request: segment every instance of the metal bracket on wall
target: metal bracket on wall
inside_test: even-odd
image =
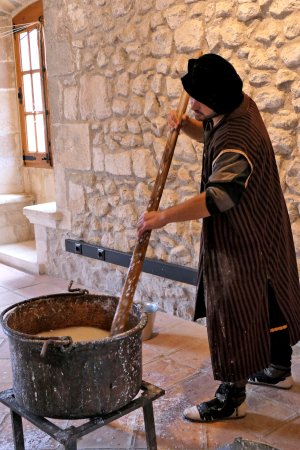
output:
[[[124,267],[129,267],[130,261],[132,254],[90,244],[80,240],[66,239],[65,242],[65,251],[88,257]],[[160,261],[148,258],[145,258],[142,271],[154,275],[180,282],[192,285],[197,285],[197,270],[190,268]]]

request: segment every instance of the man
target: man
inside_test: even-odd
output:
[[[138,236],[142,235],[146,230],[160,228],[171,222],[203,219],[195,319],[206,316],[208,336],[214,379],[222,381],[212,400],[186,409],[183,414],[188,420],[204,422],[245,417],[246,383],[262,384],[285,389],[292,387],[291,364],[292,346],[300,339],[300,298],[299,283],[294,246],[288,214],[280,184],[274,153],[267,131],[254,101],[242,92],[243,83],[232,65],[220,56],[213,54],[206,54],[197,59],[189,59],[188,72],[182,79],[183,87],[191,97],[191,108],[195,115],[195,120],[184,114],[181,125],[173,111],[168,122],[171,127],[179,127],[190,137],[204,142],[201,187],[200,194],[165,210],[146,212],[138,220]]]

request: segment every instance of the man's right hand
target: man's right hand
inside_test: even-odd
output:
[[[138,238],[140,238],[145,231],[155,229],[161,228],[167,224],[167,223],[165,219],[165,215],[163,211],[152,211],[148,212],[146,211],[139,217],[137,226]]]

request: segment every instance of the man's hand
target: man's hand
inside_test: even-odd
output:
[[[177,111],[173,110],[170,110],[167,117],[167,124],[170,131],[176,130],[180,127],[184,134],[195,140],[199,142],[203,142],[203,127],[202,122],[190,117],[186,114],[183,114],[180,123],[178,116]]]
[[[165,219],[165,216],[163,211],[151,211],[149,212],[144,212],[140,217],[137,224],[138,238],[140,238],[145,231],[155,229],[162,228],[167,223]]]
[[[177,130],[179,126],[182,128],[184,128],[188,121],[188,119],[189,119],[187,114],[183,114],[182,116],[181,123],[179,122],[178,115],[176,110],[170,110],[168,114],[167,121],[168,127],[170,131],[172,131]]]

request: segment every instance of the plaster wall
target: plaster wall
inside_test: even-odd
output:
[[[177,106],[181,90],[180,78],[185,72],[188,58],[199,50],[218,53],[231,61],[244,81],[244,91],[256,101],[262,114],[274,145],[282,186],[290,214],[298,258],[300,262],[300,142],[299,121],[300,99],[300,21],[299,0],[216,1],[190,0],[121,0],[114,2],[103,0],[82,1],[44,0],[46,39],[57,208],[70,217],[69,228],[47,228],[47,270],[49,274],[62,276],[103,292],[119,296],[127,271],[119,267],[64,252],[64,240],[69,237],[124,251],[132,251],[135,243],[137,217],[146,207],[167,137],[166,116],[169,109]],[[188,223],[171,224],[158,232],[153,231],[147,253],[148,257],[195,268],[197,264],[201,223],[193,221]],[[180,135],[161,204],[164,208],[198,193],[202,146]],[[140,280],[135,298],[145,300],[152,299],[158,301],[163,309],[186,318],[193,316],[195,287],[144,274]]]

